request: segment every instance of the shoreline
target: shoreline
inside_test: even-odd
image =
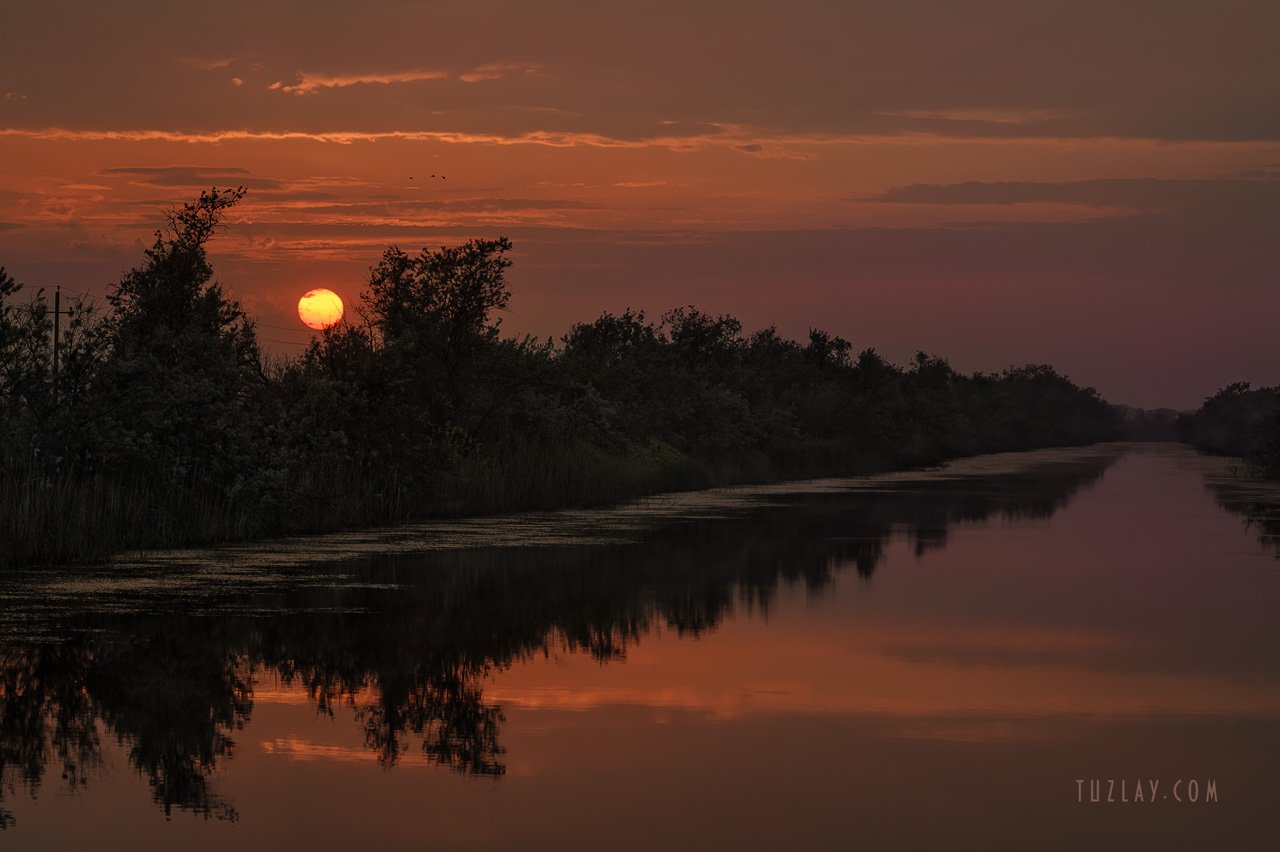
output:
[[[168,567],[195,570],[252,563],[257,567],[278,567],[366,558],[379,555],[412,554],[454,549],[616,543],[631,541],[630,535],[664,521],[747,511],[758,508],[771,497],[870,489],[909,482],[1020,473],[1045,465],[1104,455],[1123,455],[1140,447],[1175,445],[1195,454],[1196,450],[1182,443],[1125,440],[960,456],[937,464],[843,476],[827,476],[733,483],[641,494],[605,504],[433,516],[395,525],[375,525],[184,546],[119,551],[106,557],[72,562],[46,562],[12,567],[7,570],[103,569]]]

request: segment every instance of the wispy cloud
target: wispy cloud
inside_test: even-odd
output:
[[[732,145],[734,151],[754,157],[806,160],[816,159],[812,152],[803,152],[794,150],[783,145],[755,142]]]
[[[913,110],[885,111],[880,114],[890,117],[932,121],[979,123],[1003,125],[1024,125],[1076,118],[1080,117],[1080,112],[1057,109],[1002,109],[986,107],[965,107],[934,110]]]
[[[178,61],[186,65],[202,70],[209,71],[223,69],[228,67],[237,61],[237,57],[229,56],[225,57],[180,57]]]
[[[471,83],[500,79],[512,74],[534,75],[541,72],[543,65],[536,63],[498,62],[481,65],[459,75],[458,79],[464,82]]]
[[[308,212],[322,214],[345,213],[360,221],[369,221],[373,218],[416,213],[446,212],[457,213],[511,213],[541,211],[575,211],[596,209],[597,205],[570,199],[486,198],[464,198],[451,200],[418,200],[414,199],[360,200],[308,207]]]
[[[498,80],[511,75],[532,75],[541,73],[543,66],[538,63],[516,62],[496,62],[477,66],[459,74],[437,69],[415,69],[392,72],[376,72],[341,74],[330,74],[303,72],[297,73],[297,82],[290,84],[278,79],[267,87],[272,90],[297,95],[313,94],[325,90],[371,85],[383,86],[449,79],[470,83]]]
[[[4,91],[0,98],[6,101],[24,101],[28,99],[27,95],[23,93],[15,91]]]
[[[198,144],[215,144],[238,141],[292,141],[299,140],[341,145],[398,140],[467,145],[512,146],[538,146],[563,149],[586,148],[638,150],[657,149],[688,153],[713,149],[730,150],[752,156],[806,160],[814,158],[814,153],[798,150],[798,146],[848,143],[866,140],[834,137],[782,137],[761,140],[750,131],[724,126],[719,130],[685,135],[661,133],[627,138],[587,132],[537,130],[506,135],[460,131],[273,131],[233,130],[209,131],[131,130],[83,130],[63,128],[26,129],[0,127],[0,137],[11,136],[54,141],[159,141]]]
[[[1265,174],[1247,178],[1196,179],[1165,179],[1143,178],[1101,179],[1055,182],[1004,181],[992,182],[973,181],[945,184],[913,184],[896,187],[870,197],[855,197],[850,200],[935,205],[983,205],[1062,204],[1147,210],[1164,210],[1194,206],[1203,207],[1227,205],[1276,209],[1280,202],[1280,182],[1275,175]]]
[[[299,73],[297,83],[289,84],[279,81],[270,84],[269,89],[297,95],[306,95],[329,89],[338,89],[364,85],[391,85],[433,80],[446,79],[451,76],[449,72],[429,69],[420,69],[399,72],[338,75],[330,75],[307,73]]]
[[[397,140],[504,146],[531,145],[558,148],[585,147],[627,149],[663,148],[675,151],[696,151],[711,148],[728,148],[748,153],[765,152],[773,156],[788,156],[778,152],[787,146],[855,141],[851,138],[823,137],[778,137],[759,141],[753,131],[728,125],[714,125],[712,131],[688,134],[666,133],[627,138],[587,132],[537,130],[506,135],[460,131],[273,131],[241,130],[191,131],[164,130],[40,128],[0,128],[0,137],[8,136],[52,141],[160,141],[211,144],[234,141],[284,141],[299,140],[336,144],[348,144]]]
[[[116,174],[135,175],[148,177],[167,176],[178,174],[185,175],[196,172],[204,174],[235,175],[245,175],[249,173],[247,169],[236,167],[206,167],[184,166],[165,166],[161,167],[114,167],[103,169],[98,173],[103,174]]]
[[[908,146],[959,145],[1064,148],[1079,152],[1088,145],[1102,150],[1165,151],[1182,144],[1199,151],[1272,153],[1274,146],[1269,143],[1246,140],[1173,142],[1145,137],[1098,137],[1080,138],[961,135],[942,133],[778,133],[766,128],[705,122],[681,127],[658,125],[653,132],[623,136],[581,131],[534,130],[510,133],[474,132],[455,130],[334,130],[322,131],[238,129],[206,130],[135,129],[44,127],[0,127],[0,136],[44,141],[115,142],[166,142],[196,144],[305,141],[339,145],[389,141],[434,142],[444,144],[510,146],[579,147],[628,150],[663,149],[675,152],[693,152],[719,149],[756,156],[808,159],[819,149],[835,146]],[[896,200],[885,196],[855,200]]]
[[[255,177],[246,169],[233,167],[166,166],[162,167],[118,167],[103,169],[98,174],[105,176],[121,176],[129,178],[138,184],[155,187],[196,187],[230,183],[244,186],[251,189],[280,189],[284,187],[279,181]]]

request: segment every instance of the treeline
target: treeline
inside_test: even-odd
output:
[[[967,454],[1087,443],[1121,436],[1121,418],[1093,389],[1080,388],[1045,365],[961,375],[942,359],[921,353],[903,369],[822,330],[797,343],[769,328],[747,334],[736,319],[681,307],[654,321],[632,310],[575,326],[558,342],[503,336],[499,319],[508,302],[508,240],[482,240],[412,255],[390,247],[372,270],[357,322],[344,322],[320,334],[299,358],[264,358],[251,319],[214,279],[205,246],[243,190],[211,191],[172,213],[140,265],[120,278],[104,311],[73,301],[60,341],[59,369],[53,378],[50,315],[43,291],[19,301],[20,286],[0,271],[0,558],[13,563],[93,557],[116,551],[396,522],[430,515],[600,503],[657,491],[784,477],[848,474],[928,464]]]
[[[1227,386],[1208,398],[1197,411],[1181,416],[1178,426],[1183,440],[1201,451],[1244,458],[1256,474],[1270,478],[1280,478],[1280,386],[1253,388],[1246,382],[1239,382]]]

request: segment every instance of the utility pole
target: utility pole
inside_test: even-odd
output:
[[[64,312],[61,308],[60,285],[58,285],[55,290],[53,317],[52,377],[53,381],[53,391],[55,402],[57,398],[57,385],[60,363],[60,324],[61,316],[71,314],[70,310]]]
[[[60,341],[60,319],[61,315],[60,298],[60,285],[58,285],[55,290],[54,323],[52,372],[55,388],[57,381],[59,369]]]

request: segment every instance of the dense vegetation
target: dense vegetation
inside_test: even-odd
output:
[[[1201,408],[1180,418],[1179,426],[1183,440],[1201,451],[1244,458],[1256,474],[1271,478],[1280,478],[1280,386],[1252,388],[1249,383],[1239,382],[1227,386],[1205,401]]]
[[[736,319],[679,307],[655,322],[632,310],[574,326],[560,342],[502,336],[499,315],[507,304],[508,240],[481,240],[413,255],[392,247],[372,269],[358,320],[324,331],[299,358],[270,364],[259,349],[252,321],[214,279],[205,246],[243,190],[213,191],[173,212],[140,265],[121,278],[104,313],[75,302],[62,332],[60,370],[53,377],[50,319],[43,291],[20,303],[18,283],[0,274],[0,558],[15,563],[96,556],[120,550],[385,523],[438,514],[599,503],[661,490],[793,476],[845,474],[927,464],[966,454],[1092,442],[1120,435],[1119,415],[1091,389],[1080,388],[1047,366],[1029,366],[992,374],[959,374],[945,360],[922,353],[903,369],[822,330],[797,343],[769,328],[747,334]]]

